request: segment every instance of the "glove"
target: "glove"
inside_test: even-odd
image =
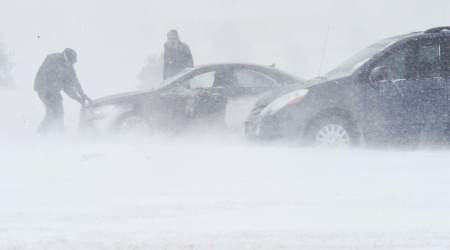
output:
[[[88,104],[89,105],[93,103],[93,100],[87,96],[85,94],[84,98],[84,102],[87,102]]]
[[[84,98],[80,98],[79,103],[81,104],[82,108],[84,108],[92,104],[93,101],[91,101],[93,100],[87,97],[82,97]]]
[[[82,106],[87,106],[93,103],[92,99],[87,96],[86,94],[82,93],[81,94],[81,102],[80,102]]]

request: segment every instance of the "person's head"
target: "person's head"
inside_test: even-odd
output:
[[[63,54],[66,60],[71,63],[74,64],[77,62],[77,54],[75,50],[70,48],[66,48],[65,50],[64,48]]]
[[[180,41],[178,33],[176,30],[170,30],[167,34],[167,41],[170,43],[176,43]]]

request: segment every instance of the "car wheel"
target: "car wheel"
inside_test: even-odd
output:
[[[331,147],[338,148],[352,146],[359,144],[359,134],[355,126],[350,122],[346,119],[342,118],[338,116],[332,116],[334,117],[323,118],[311,124],[309,131],[306,136],[308,144],[313,146],[324,147]]]
[[[136,115],[129,115],[123,118],[122,118],[118,124],[118,133],[121,135],[130,136],[137,136],[145,134],[150,134],[151,132],[151,128],[148,123],[143,117]]]

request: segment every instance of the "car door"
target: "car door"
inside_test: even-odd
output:
[[[446,86],[447,92],[446,96],[447,101],[445,103],[443,110],[444,113],[445,111],[445,125],[443,126],[446,134],[444,137],[448,143],[449,140],[450,142],[450,37],[446,36],[448,37],[443,37],[441,40],[440,52],[441,58],[441,65],[442,78],[444,79]]]
[[[440,132],[443,120],[443,107],[446,99],[445,82],[441,75],[440,52],[440,40],[435,38],[423,38],[423,39],[411,41],[390,51],[375,64],[374,68],[385,68],[387,73],[386,79],[380,82],[371,83],[374,88],[368,100],[372,123],[375,133],[379,140],[402,144],[428,140]]]
[[[193,120],[206,119],[223,119],[224,114],[227,102],[226,91],[229,84],[227,79],[223,77],[230,74],[227,69],[213,69],[209,70],[201,71],[185,80],[185,85],[188,89],[186,96],[188,100],[185,110],[187,115]]]
[[[367,140],[378,143],[386,143],[394,139],[398,140],[403,132],[402,130],[408,126],[407,122],[409,114],[405,110],[404,102],[406,98],[404,91],[400,86],[407,86],[412,79],[411,75],[413,70],[412,68],[415,51],[415,43],[406,43],[390,49],[381,56],[370,68],[368,77],[364,77],[369,83],[363,86],[368,86],[364,100],[366,104],[362,113],[363,129]],[[370,77],[376,69],[383,69],[384,73],[382,78],[372,79]]]
[[[443,46],[443,40],[438,37],[434,38],[424,38],[417,41],[417,48],[414,65],[414,79],[412,83],[420,87],[416,102],[410,101],[409,103],[405,103],[407,110],[411,109],[416,105],[419,112],[415,118],[415,123],[419,129],[418,141],[424,143],[441,143],[446,130],[446,126],[448,119],[448,83],[445,78],[443,64],[442,50]]]

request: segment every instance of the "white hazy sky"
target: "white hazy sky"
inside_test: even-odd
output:
[[[301,0],[280,0],[276,1],[254,0],[192,0],[188,1],[174,0],[131,0],[125,1],[103,0],[79,0],[75,1],[53,0],[0,0],[0,36],[15,64],[15,77],[18,84],[26,88],[31,86],[36,71],[46,54],[61,50],[66,47],[74,47],[79,53],[78,73],[86,89],[96,97],[124,90],[133,90],[137,84],[136,76],[149,54],[160,54],[167,30],[173,28],[179,29],[182,39],[190,45],[197,64],[230,61],[240,61],[267,64],[275,63],[281,68],[306,78],[314,77],[318,72],[326,31],[330,26],[330,31],[323,72],[327,71],[358,50],[384,37],[444,25],[450,25],[450,0],[380,0],[376,1],[326,0],[305,1]]]

